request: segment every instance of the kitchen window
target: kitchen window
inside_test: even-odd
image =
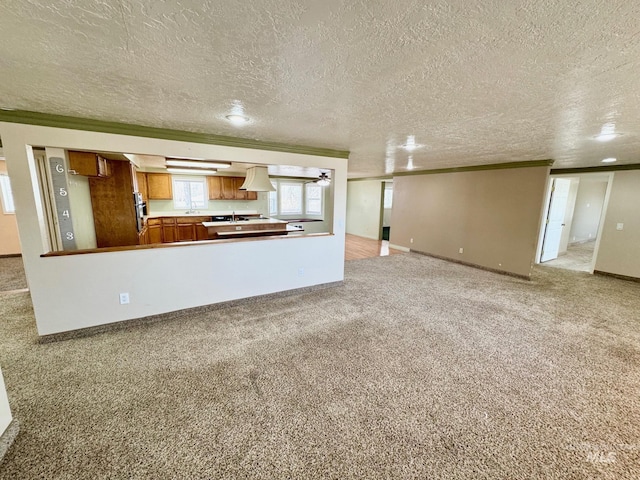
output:
[[[0,174],[0,188],[2,195],[1,197],[3,210],[5,214],[11,214],[15,213],[15,209],[11,187],[9,176],[5,174]]]
[[[315,184],[306,184],[305,187],[306,202],[305,203],[305,213],[308,215],[322,215],[322,199],[323,187]]]
[[[207,191],[206,186],[206,182],[204,178],[179,178],[173,177],[173,193],[174,209],[181,209],[191,210],[200,209],[204,209],[208,207]]]
[[[312,182],[283,179],[273,179],[272,183],[276,191],[269,192],[269,214],[275,216],[296,216],[307,215],[313,217],[322,217],[323,213],[325,192],[324,188]]]
[[[282,182],[279,187],[280,205],[280,215],[293,215],[302,214],[303,200],[303,183],[286,183]]]

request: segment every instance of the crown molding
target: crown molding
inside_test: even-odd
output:
[[[591,167],[577,168],[551,169],[551,175],[569,174],[583,174],[588,173],[609,172],[613,171],[636,170],[640,170],[640,164],[628,164],[624,165],[607,165]]]
[[[203,133],[161,128],[76,117],[18,110],[0,110],[0,121],[4,122],[25,124],[77,130],[144,137],[225,146],[320,156],[347,159],[350,151],[288,144]]]

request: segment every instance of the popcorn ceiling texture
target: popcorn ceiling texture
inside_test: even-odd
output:
[[[424,147],[412,153],[415,168],[433,168],[555,158],[555,167],[593,166],[606,156],[617,156],[620,163],[637,163],[639,129],[640,3],[617,0],[488,2],[396,0],[315,2],[259,0],[249,2],[185,0],[179,2],[127,0],[109,1],[18,0],[0,3],[0,106],[43,112],[313,146],[350,150],[349,175],[364,176],[406,170],[408,153],[396,148],[411,134]],[[223,118],[240,101],[253,122],[240,130],[228,124]],[[607,121],[626,134],[612,144],[599,144],[591,138]]]

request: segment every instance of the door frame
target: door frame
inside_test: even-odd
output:
[[[543,246],[546,222],[549,210],[552,191],[553,180],[556,178],[562,178],[581,177],[589,174],[585,172],[582,174],[550,174],[547,180],[545,198],[539,231],[539,236],[536,251],[535,264],[541,264],[540,260]],[[595,241],[594,252],[589,269],[589,273],[593,274],[595,267],[601,240],[609,202],[615,172],[608,172],[607,186],[599,222],[598,230]]]

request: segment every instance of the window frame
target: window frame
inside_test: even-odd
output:
[[[270,216],[284,219],[299,218],[308,218],[316,220],[324,220],[325,214],[326,193],[325,191],[326,187],[319,186],[308,179],[296,178],[272,178],[271,180],[276,192],[270,192],[269,205]],[[282,213],[281,190],[281,185],[288,184],[302,186],[301,210],[300,213]],[[321,192],[320,199],[321,204],[320,208],[321,214],[313,214],[307,213],[308,209],[307,204],[307,186],[312,186],[319,187]],[[276,198],[276,210],[274,213],[271,209],[272,195]]]
[[[11,182],[8,174],[4,173],[0,173],[0,184],[2,209],[4,214],[15,214],[15,205],[12,191]]]
[[[189,211],[199,209],[208,209],[208,184],[206,177],[192,176],[172,175],[172,201],[174,210],[179,210],[186,209]],[[181,206],[177,205],[176,193],[178,190],[176,187],[176,182],[202,183],[204,196],[202,205],[193,206],[193,201],[190,201],[190,206]],[[191,200],[191,186],[189,189],[189,200]]]

